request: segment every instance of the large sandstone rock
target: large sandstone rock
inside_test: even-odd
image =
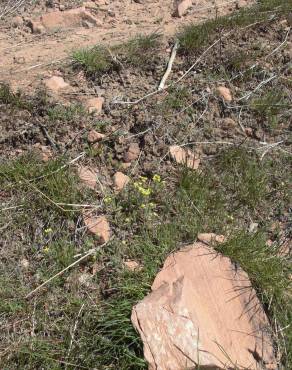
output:
[[[149,370],[181,370],[195,368],[199,364],[201,369],[263,369],[258,361],[264,362],[268,368],[275,368],[275,360],[271,338],[268,332],[270,330],[267,318],[246,273],[239,269],[235,269],[230,260],[224,256],[215,254],[214,250],[201,243],[196,243],[169,256],[166,260],[163,268],[156,277],[152,286],[152,292],[132,309],[132,322],[140,334],[144,345],[144,355],[149,364]]]
[[[46,29],[69,28],[71,27],[82,26],[84,22],[88,22],[95,26],[100,24],[99,20],[90,14],[90,12],[86,11],[85,7],[79,7],[81,8],[72,9],[64,11],[56,11],[47,13],[41,16],[38,22],[42,24]]]

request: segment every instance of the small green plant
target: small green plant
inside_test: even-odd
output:
[[[127,62],[136,67],[140,67],[151,66],[152,62],[157,58],[158,51],[160,47],[161,41],[161,34],[153,33],[149,35],[142,35],[138,36],[124,44],[119,47],[122,52],[123,56]]]
[[[8,104],[15,108],[23,109],[27,109],[31,107],[31,106],[23,97],[20,91],[16,93],[12,92],[11,88],[6,84],[0,84],[0,104],[4,104],[8,105]]]
[[[170,88],[168,89],[168,93],[164,100],[162,101],[162,105],[160,109],[161,109],[166,112],[179,110],[187,106],[191,98],[191,94],[189,90],[185,87],[178,87],[174,88]]]
[[[247,205],[252,208],[256,208],[268,193],[268,186],[267,188],[268,179],[266,173],[266,169],[256,158],[246,151],[241,149],[224,151],[218,159],[217,163],[222,172],[220,177],[221,183],[227,191],[234,194],[235,205]]]
[[[92,48],[83,49],[75,51],[72,56],[75,64],[83,69],[89,75],[94,75],[99,76],[110,71],[112,69],[113,69],[115,64],[110,52],[106,47],[100,46],[96,46]]]
[[[74,121],[72,120],[77,119],[80,117],[84,117],[87,113],[84,107],[80,104],[74,104],[76,105],[71,105],[67,107],[61,105],[57,105],[50,108],[48,108],[47,114],[50,120],[53,121],[58,121],[56,120],[63,122]]]
[[[251,103],[251,107],[256,113],[260,117],[264,120],[268,120],[268,122],[273,128],[277,123],[277,121],[279,114],[283,113],[286,109],[291,108],[292,104],[288,104],[282,91],[272,90],[274,91],[269,91],[265,93],[261,96],[253,99]]]
[[[292,10],[292,6],[290,1],[282,0],[261,0],[252,7],[241,9],[231,15],[221,16],[207,21],[201,24],[190,24],[182,28],[182,29],[177,36],[180,42],[180,52],[187,55],[195,53],[199,49],[206,46],[206,44],[211,42],[215,37],[218,38],[218,34],[223,31],[226,32],[237,27],[244,27],[252,24],[256,22],[264,21],[269,19],[269,11],[274,11],[277,13],[287,13]]]

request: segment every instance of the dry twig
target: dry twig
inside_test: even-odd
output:
[[[159,85],[158,89],[159,91],[164,89],[165,83],[171,71],[173,63],[175,59],[179,44],[178,40],[177,40],[174,45],[172,50],[170,58],[168,62],[167,68],[164,75],[163,76]]]

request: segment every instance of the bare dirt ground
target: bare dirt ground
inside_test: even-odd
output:
[[[249,0],[195,0],[184,16],[179,18],[173,16],[175,6],[173,0],[148,0],[144,1],[122,0],[107,1],[103,0],[94,1],[90,1],[83,3],[75,1],[64,1],[60,2],[40,1],[32,4],[24,2],[23,6],[18,8],[14,14],[8,14],[0,18],[0,81],[9,82],[13,88],[25,89],[37,85],[42,78],[47,75],[49,69],[56,68],[57,64],[66,60],[70,55],[72,51],[82,47],[103,43],[112,45],[126,40],[138,34],[149,34],[155,32],[160,32],[166,37],[171,36],[184,25],[191,22],[202,22],[217,15],[226,14],[238,8],[254,2]],[[75,8],[81,5],[85,6],[86,10],[98,19],[98,24],[91,29],[85,22],[84,26],[71,28],[66,27],[47,30],[40,34],[34,34],[28,26],[29,22],[37,19],[41,15],[61,9]],[[4,11],[4,5],[0,5],[0,10]]]

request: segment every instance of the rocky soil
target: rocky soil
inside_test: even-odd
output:
[[[238,8],[250,4],[253,0],[234,0],[230,1],[218,0],[206,0],[189,2],[188,7],[181,17],[173,16],[177,5],[171,0],[147,1],[119,0],[108,1],[99,0],[86,2],[76,1],[22,1],[15,11],[5,12],[0,20],[0,41],[1,63],[0,80],[7,81],[15,88],[23,88],[33,90],[48,73],[61,63],[69,61],[71,52],[77,48],[103,43],[112,45],[126,40],[138,34],[149,34],[157,31],[164,35],[166,39],[175,33],[183,25],[189,22],[201,22],[216,15],[229,13]],[[82,6],[90,17],[79,16]],[[72,13],[72,9],[79,9],[74,16],[68,16],[67,10]],[[45,17],[44,24],[40,21],[40,17]]]
[[[246,22],[239,17],[233,27],[219,15],[237,14],[253,1],[208,1],[132,0],[60,1],[21,1],[15,9],[0,1],[0,186],[0,231],[4,236],[0,241],[0,332],[0,357],[6,369],[130,369],[163,368],[171,357],[168,369],[178,370],[198,364],[197,354],[203,355],[201,365],[218,368],[289,368],[289,337],[285,331],[289,324],[289,284],[291,280],[288,264],[291,246],[291,215],[289,187],[291,158],[292,56],[291,16],[274,10],[263,20]],[[174,60],[164,89],[158,89],[172,55]],[[207,27],[196,28],[204,20]]]

